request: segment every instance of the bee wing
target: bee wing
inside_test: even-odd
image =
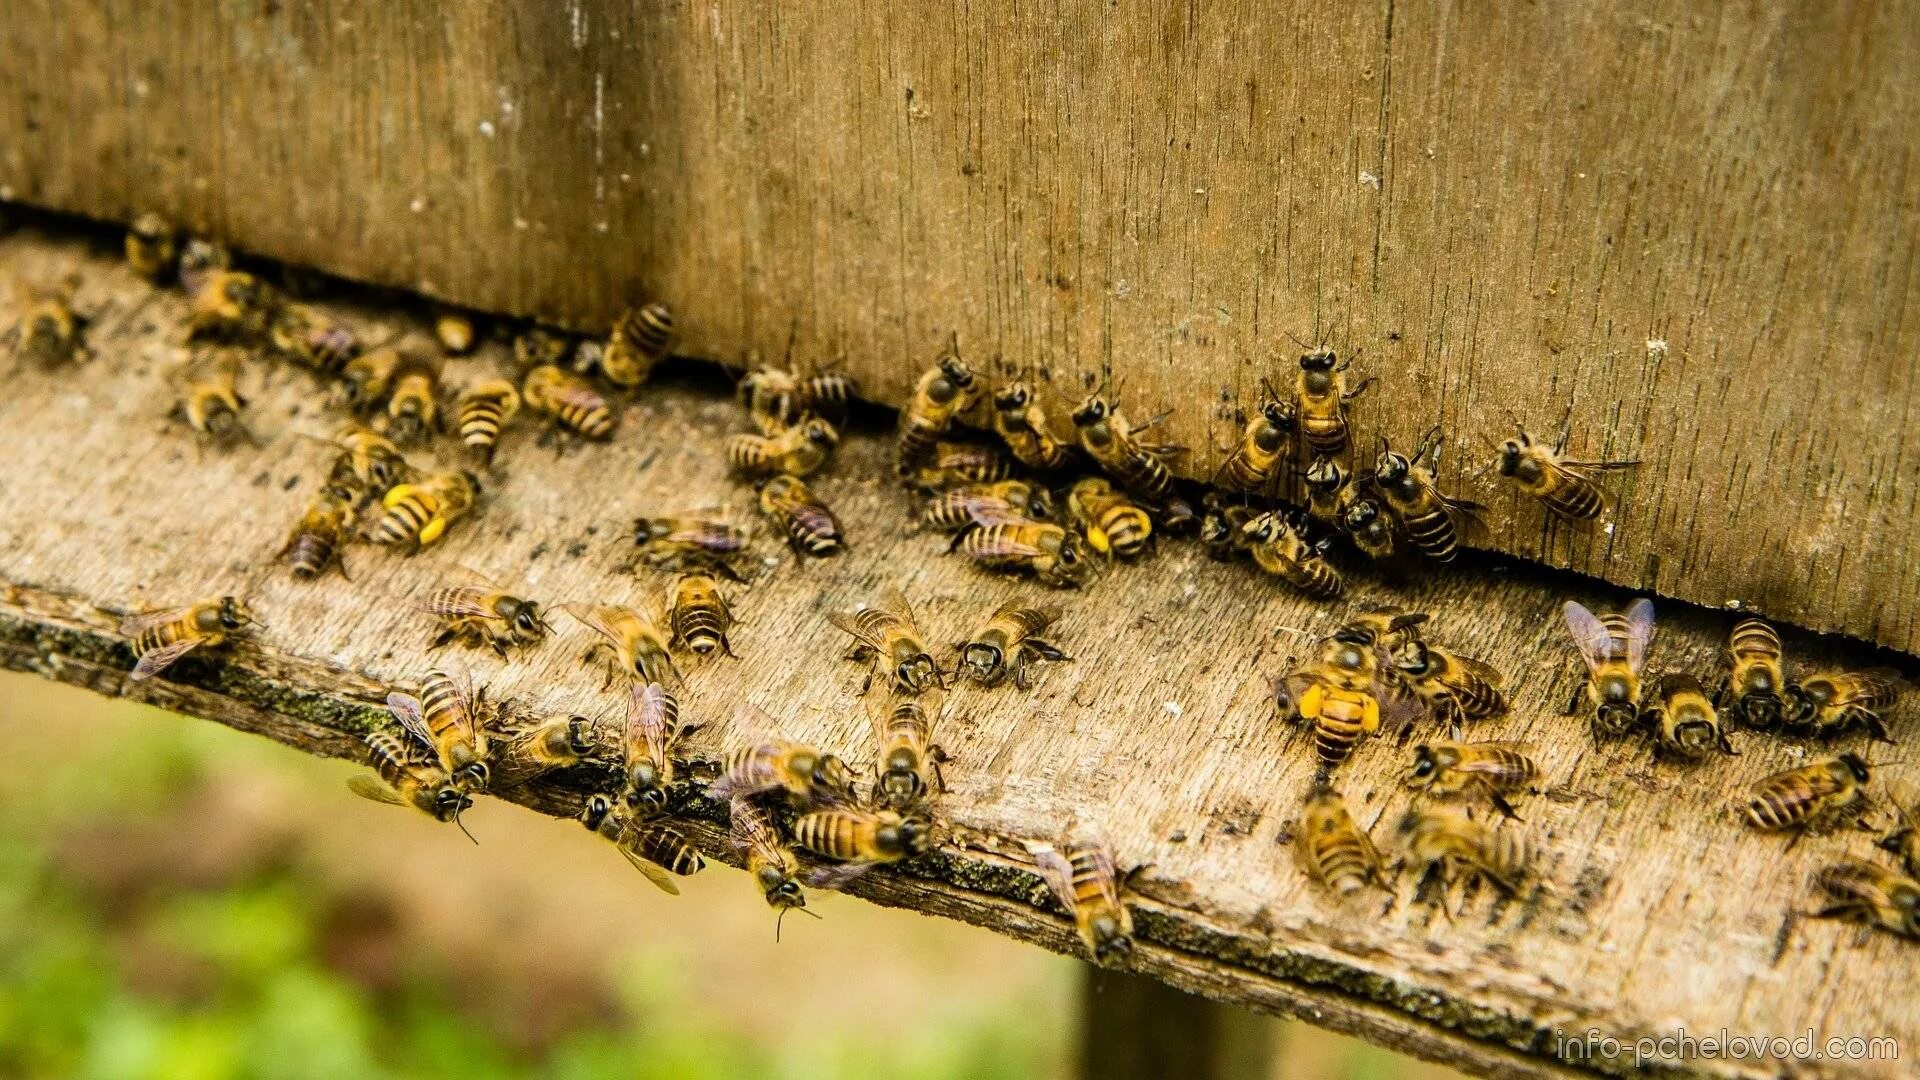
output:
[[[883,644],[879,638],[868,633],[857,621],[858,611],[835,611],[827,613],[826,617],[830,624],[853,637],[858,641],[871,647],[880,648]]]
[[[568,603],[559,606],[559,609],[616,644],[622,643],[625,639],[624,635],[616,629],[613,621],[625,615],[629,609],[616,605],[598,605],[582,603]]]
[[[491,592],[487,587],[479,585],[463,585],[437,591],[426,599],[413,603],[417,609],[431,614],[447,616],[471,616],[497,618],[498,614],[486,601]]]
[[[620,850],[624,857],[651,882],[669,895],[679,895],[680,889],[666,869],[648,860],[643,856],[623,845]]]
[[[142,654],[130,675],[132,681],[142,681],[157,675],[200,644],[203,639],[192,637],[150,650]]]
[[[1609,660],[1611,651],[1611,636],[1602,622],[1593,613],[1577,602],[1567,600],[1562,609],[1563,619],[1583,659],[1590,671],[1597,669]]]
[[[659,682],[649,682],[643,686],[635,685],[630,687],[626,722],[623,743],[628,764],[647,759],[663,763],[667,757],[672,736],[665,719],[671,706],[671,697]]]
[[[1460,656],[1456,654],[1451,658],[1465,671],[1497,688],[1504,685],[1504,674],[1490,664],[1472,657]]]
[[[811,887],[828,890],[838,890],[870,871],[876,864],[869,862],[851,862],[818,867],[806,875],[806,882]]]
[[[1646,651],[1654,632],[1654,609],[1651,601],[1643,597],[1637,599],[1630,604],[1625,614],[1628,624],[1627,661],[1630,668],[1637,673],[1644,668]]]
[[[976,550],[978,555],[991,558],[1013,558],[1036,559],[1050,555],[1043,547],[1007,535],[1003,529],[1000,535],[996,535],[988,542],[983,542]]]
[[[374,801],[394,805],[406,805],[406,801],[400,793],[383,781],[369,774],[362,773],[350,776],[346,782],[350,791],[359,796]]]
[[[572,406],[582,410],[594,410],[608,406],[607,399],[585,382],[573,379],[559,381],[549,389],[549,395],[556,404],[562,406]]]
[[[878,599],[878,607],[895,615],[917,630],[913,608],[903,592],[896,586],[890,584],[883,589]]]
[[[1025,845],[1029,854],[1033,857],[1036,869],[1058,901],[1067,911],[1072,912],[1075,907],[1075,894],[1072,882],[1072,867],[1066,858],[1050,844],[1029,842]]]
[[[412,695],[397,691],[389,693],[386,702],[390,712],[416,744],[431,751],[435,750],[435,743],[424,716],[422,703]]]
[[[118,633],[123,636],[134,637],[148,630],[183,618],[193,609],[193,605],[152,611],[127,617],[119,625]]]

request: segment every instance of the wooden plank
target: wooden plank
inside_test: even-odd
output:
[[[270,255],[496,309],[597,328],[635,295],[664,296],[681,314],[688,352],[727,360],[796,343],[809,361],[840,356],[878,400],[894,402],[951,331],[974,356],[1031,366],[1068,395],[1097,372],[1123,378],[1130,408],[1174,411],[1170,433],[1196,449],[1188,470],[1208,476],[1261,375],[1286,373],[1293,334],[1329,341],[1382,379],[1356,417],[1363,448],[1441,425],[1465,444],[1446,460],[1446,483],[1494,506],[1484,545],[1701,604],[1735,606],[1920,653],[1920,605],[1883,583],[1920,581],[1920,295],[1909,237],[1920,231],[1920,174],[1910,133],[1920,122],[1920,12],[1913,3],[1722,7],[1629,1],[1510,7],[1200,3],[1174,8],[976,3],[929,14],[890,4],[463,4],[194,5],[194,15],[126,0],[86,6],[24,0],[0,29],[0,49],[21,73],[0,86],[0,195],[122,220],[150,206]],[[1485,473],[1488,436],[1507,432],[1509,411],[1550,434],[1570,405],[1579,453],[1639,457],[1610,530],[1553,530]]]
[[[1344,908],[1304,882],[1280,843],[1313,774],[1311,739],[1273,718],[1269,682],[1299,643],[1286,628],[1325,634],[1349,609],[1307,602],[1240,566],[1219,566],[1182,543],[1075,596],[979,574],[942,555],[945,538],[906,531],[907,497],[888,481],[887,439],[857,432],[819,489],[846,521],[853,550],[845,557],[798,566],[770,536],[758,540],[759,576],[737,599],[741,659],[694,666],[683,711],[708,725],[685,748],[693,762],[711,762],[740,736],[732,719],[743,699],[780,716],[791,734],[863,761],[870,738],[855,666],[822,615],[897,583],[913,597],[934,640],[952,640],[1007,597],[1065,601],[1059,642],[1076,660],[1047,667],[1033,692],[956,690],[939,739],[951,753],[943,846],[902,873],[871,873],[854,891],[1069,951],[1076,941],[1022,858],[1024,840],[1104,833],[1124,864],[1151,863],[1133,903],[1141,939],[1131,969],[1209,998],[1292,1015],[1493,1076],[1560,1076],[1555,1034],[1595,1029],[1622,1039],[1686,1030],[1920,1037],[1920,1016],[1884,987],[1913,964],[1909,946],[1835,925],[1790,923],[1814,870],[1842,853],[1872,857],[1868,834],[1788,845],[1737,826],[1726,809],[1744,786],[1815,751],[1795,743],[1738,736],[1742,756],[1695,770],[1650,766],[1643,742],[1593,745],[1582,720],[1559,715],[1580,673],[1556,617],[1568,585],[1540,572],[1477,560],[1402,587],[1358,577],[1351,603],[1392,602],[1435,612],[1435,636],[1508,672],[1515,709],[1475,734],[1533,743],[1547,783],[1521,810],[1548,853],[1549,891],[1522,905],[1475,893],[1451,923],[1412,901],[1411,883]],[[492,692],[541,711],[605,712],[615,700],[578,661],[586,633],[563,622],[560,638],[518,663],[426,651],[431,629],[404,602],[467,567],[520,583],[542,600],[638,601],[659,583],[624,571],[634,515],[713,501],[747,516],[748,493],[727,482],[718,444],[742,420],[721,386],[660,385],[626,409],[615,442],[558,457],[524,429],[510,434],[482,511],[431,553],[410,560],[356,548],[350,580],[292,581],[273,555],[327,465],[328,451],[298,436],[329,432],[339,420],[305,373],[285,367],[248,376],[261,448],[207,453],[162,418],[171,400],[161,383],[186,307],[177,294],[152,291],[98,249],[25,231],[0,240],[0,276],[80,277],[79,305],[96,313],[93,362],[72,372],[14,371],[0,400],[0,429],[16,433],[0,471],[0,664],[229,723],[320,754],[351,755],[356,734],[384,721],[377,702],[436,662],[468,663]],[[226,658],[185,663],[167,680],[134,685],[116,612],[245,589],[270,626]],[[1383,845],[1407,803],[1404,749],[1384,739],[1358,753],[1341,782]],[[1652,666],[1713,674],[1729,618],[1668,604]],[[1880,658],[1791,632],[1787,647],[1808,663],[1867,664]],[[728,859],[716,802],[692,796],[690,830],[711,856]],[[349,304],[337,309],[373,334],[411,327],[407,310]],[[569,812],[597,773],[525,794],[537,809]],[[1796,1063],[1815,1075],[1891,1075],[1884,1063]],[[448,371],[458,385],[503,360],[492,346]],[[1571,595],[1592,605],[1620,605],[1623,595],[1577,587]],[[1702,1062],[1713,1075],[1754,1075],[1753,1062]]]

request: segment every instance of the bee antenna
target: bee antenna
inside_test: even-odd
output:
[[[1288,337],[1293,340],[1296,344],[1310,352],[1313,351],[1314,347],[1289,330],[1284,330]]]
[[[465,826],[461,816],[461,811],[456,810],[453,815],[453,821],[467,837],[471,841],[477,846],[478,842],[476,837]]]

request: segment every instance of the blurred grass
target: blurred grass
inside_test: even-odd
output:
[[[968,927],[824,895],[812,902],[825,921],[789,919],[776,947],[771,914],[743,878],[721,866],[690,880],[680,898],[658,894],[583,829],[495,803],[470,816],[482,848],[425,818],[350,798],[341,784],[352,766],[315,760],[223,728],[10,673],[0,673],[0,739],[17,751],[0,777],[0,1076],[177,1080],[382,1078],[685,1078],[963,1077],[987,1080],[1070,1077],[1079,964]],[[1288,1023],[1273,1074],[1371,1080],[1453,1075],[1322,1031]]]

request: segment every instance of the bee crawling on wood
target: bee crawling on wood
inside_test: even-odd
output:
[[[385,437],[358,423],[349,423],[338,432],[334,440],[341,452],[334,465],[327,482],[327,488],[358,503],[377,495],[382,495],[412,478],[413,470],[397,446]]]
[[[642,683],[660,682],[675,686],[684,685],[668,651],[671,638],[665,613],[657,599],[644,611],[625,606],[570,603],[559,608],[602,637],[586,653],[582,660],[591,663],[603,655],[608,669],[607,686],[622,678]]]
[[[772,477],[763,483],[758,493],[758,505],[763,514],[786,536],[790,548],[798,555],[824,558],[845,550],[846,543],[838,521],[829,507],[799,478],[783,474]]]
[[[474,318],[468,313],[452,309],[442,309],[434,315],[433,334],[442,349],[449,355],[463,355],[471,351],[477,343],[477,335]]]
[[[384,513],[374,526],[371,537],[374,542],[388,545],[411,544],[414,551],[421,550],[437,541],[449,527],[471,512],[481,492],[480,481],[470,472],[432,474],[388,489],[381,500]]]
[[[1540,775],[1540,769],[1522,744],[1502,741],[1468,742],[1438,741],[1418,745],[1415,750],[1415,762],[1407,777],[1409,785],[1438,797],[1478,794],[1486,796],[1505,818],[1519,820],[1507,797],[1533,788]]]
[[[1019,480],[1005,480],[1000,482],[967,484],[944,491],[930,500],[921,513],[921,522],[927,529],[948,532],[1006,523],[1042,520],[1050,516],[1052,508],[1046,488]]]
[[[1423,895],[1436,880],[1444,890],[1463,878],[1480,877],[1511,896],[1517,894],[1530,878],[1537,858],[1526,834],[1510,829],[1499,829],[1475,820],[1466,812],[1435,806],[1409,810],[1395,828],[1403,849],[1401,864],[1419,872],[1416,896]]]
[[[405,356],[394,346],[382,346],[345,359],[337,369],[338,380],[333,391],[335,399],[341,407],[356,413],[366,413],[379,409],[386,403],[393,386],[395,376],[405,362]]]
[[[955,420],[971,408],[980,390],[977,374],[960,357],[956,338],[935,363],[920,376],[908,401],[901,411],[898,438],[900,470],[904,474],[934,451],[936,443],[951,427]]]
[[[23,284],[19,286],[25,301],[25,316],[13,332],[15,362],[49,369],[63,366],[86,354],[84,336],[88,320],[76,312],[71,305],[78,278],[71,278],[50,289],[30,289]]]
[[[277,290],[251,273],[224,268],[209,270],[201,277],[190,278],[183,272],[182,282],[197,281],[199,286],[191,295],[191,307],[187,341],[210,340],[234,343],[246,343],[267,340],[274,343],[269,332],[277,320],[284,303]]]
[[[1344,362],[1339,361],[1332,350],[1321,348],[1305,353],[1299,357],[1292,404],[1297,426],[1312,452],[1321,457],[1335,457],[1346,451],[1350,442],[1348,411],[1353,401],[1362,395],[1374,381],[1371,376],[1348,389],[1345,373],[1351,362],[1351,356]]]
[[[1240,442],[1216,470],[1213,479],[1214,484],[1232,491],[1261,495],[1273,495],[1282,471],[1282,467],[1292,455],[1297,419],[1294,405],[1283,399],[1267,380],[1262,379],[1264,396],[1253,416],[1247,420]]]
[[[1028,689],[1027,665],[1034,660],[1065,661],[1072,659],[1057,647],[1039,637],[1060,619],[1058,607],[1029,607],[1010,600],[996,609],[985,624],[968,640],[956,644],[959,672],[984,687],[994,687],[1011,675],[1017,688]]]
[[[129,227],[124,239],[124,251],[129,266],[135,273],[151,282],[158,284],[173,273],[178,251],[178,235],[171,222],[159,214],[149,211],[138,215]]]
[[[419,610],[440,618],[443,627],[429,648],[438,648],[455,641],[471,647],[489,647],[503,659],[509,658],[511,649],[532,647],[545,639],[552,631],[537,602],[516,596],[481,576],[469,572],[470,580],[436,589],[417,605]]]
[[[920,814],[848,805],[808,811],[795,818],[791,833],[797,846],[840,864],[814,871],[808,878],[809,885],[836,890],[875,867],[922,855],[933,845],[931,822]]]
[[[1669,673],[1660,680],[1654,700],[1643,710],[1643,719],[1655,733],[1655,754],[1671,756],[1686,761],[1696,761],[1716,750],[1729,755],[1737,754],[1721,726],[1718,713],[1696,677],[1684,673]]]
[[[665,304],[656,302],[623,311],[612,327],[607,341],[600,354],[599,369],[607,381],[623,389],[632,390],[646,382],[657,363],[668,355],[674,327],[673,315]]]
[[[1388,654],[1392,675],[1396,683],[1424,703],[1434,715],[1448,725],[1450,737],[1457,741],[1463,722],[1494,718],[1507,713],[1508,701],[1502,689],[1504,678],[1500,672],[1484,662],[1426,642],[1418,638],[1410,638],[1391,648]]]
[[[335,393],[348,408],[371,409],[386,395],[385,377],[391,374],[392,366],[380,367],[386,358],[398,362],[398,352],[378,349],[368,362],[362,363],[361,343],[352,328],[325,316],[305,303],[278,303],[266,323],[266,341],[273,354],[288,359],[322,376],[343,378],[345,384]],[[372,372],[381,372],[381,379],[376,386],[369,377]]]
[[[745,549],[747,542],[746,530],[725,520],[700,514],[687,514],[635,519],[634,533],[641,563],[666,570],[710,569],[735,582],[742,582],[741,576],[726,563],[725,557]]]
[[[948,790],[940,766],[951,760],[943,748],[932,740],[940,709],[938,695],[923,700],[909,697],[878,698],[869,708],[876,738],[874,797],[883,807],[904,814],[923,808],[934,793]]]
[[[522,380],[521,393],[524,404],[533,411],[549,417],[555,426],[591,440],[604,440],[610,438],[617,419],[611,403],[585,379],[556,365],[544,364],[529,369]]]
[[[755,479],[781,474],[799,477],[810,476],[825,466],[841,441],[840,433],[827,421],[818,417],[805,417],[791,427],[777,428],[764,435],[744,433],[731,436],[726,443],[726,456],[733,471],[742,476]]]
[[[1920,876],[1920,826],[1917,826],[1913,812],[1896,801],[1894,808],[1897,816],[1897,825],[1877,844],[1880,848],[1895,855],[1910,876]]]
[[[677,896],[679,888],[670,875],[690,876],[704,869],[705,861],[679,831],[661,821],[650,819],[604,794],[594,794],[588,798],[580,816],[583,825],[613,844],[630,863],[662,891]]]
[[[1126,961],[1133,948],[1133,920],[1122,893],[1145,867],[1138,865],[1124,874],[1117,872],[1108,847],[1096,841],[1069,841],[1063,851],[1045,842],[1027,842],[1025,846],[1037,870],[1058,902],[1067,910],[1090,957],[1097,965],[1108,966]]]
[[[471,839],[460,816],[473,805],[473,799],[446,771],[431,750],[406,737],[383,731],[365,736],[368,760],[377,775],[355,775],[347,780],[349,789],[357,795],[377,802],[412,807],[444,823],[453,822]]]
[[[494,378],[483,380],[468,387],[459,397],[455,410],[457,429],[463,445],[491,466],[502,433],[507,424],[519,411],[521,404],[520,394],[509,380]]]
[[[1855,672],[1827,671],[1803,677],[1787,686],[1788,711],[1784,720],[1789,731],[1828,739],[1856,727],[1864,728],[1878,741],[1893,742],[1885,727],[1884,718],[1896,705],[1907,684],[1903,676],[1893,669],[1883,667]]]
[[[1031,572],[1037,580],[1057,588],[1077,587],[1085,582],[1095,569],[1091,554],[1081,537],[1057,525],[1042,522],[1014,521],[969,529],[957,535],[949,547],[949,551],[958,551],[976,565],[995,570]]]
[[[772,367],[756,363],[747,370],[736,385],[737,396],[757,425],[764,429],[767,425],[789,426],[808,414],[841,419],[857,392],[857,383],[845,374],[831,371],[802,374],[791,367]]]
[[[712,574],[695,571],[681,573],[674,581],[668,606],[668,618],[673,644],[681,645],[702,656],[719,651],[730,657],[735,656],[728,637],[735,620],[730,606]]]
[[[1538,500],[1550,514],[1569,521],[1579,522],[1596,520],[1606,508],[1606,497],[1595,481],[1595,474],[1626,469],[1638,465],[1639,461],[1582,461],[1562,456],[1569,436],[1571,419],[1569,415],[1568,427],[1563,429],[1559,442],[1551,448],[1534,440],[1524,429],[1501,445],[1498,466],[1500,474],[1514,481],[1524,493]]]
[[[1858,820],[1868,804],[1866,789],[1871,777],[1871,766],[1860,756],[1850,752],[1773,774],[1755,784],[1739,808],[1743,820],[1752,827],[1763,831],[1795,830],[1794,843],[1804,834],[1829,832],[1850,818]]]
[[[228,445],[237,441],[258,442],[243,420],[241,413],[248,401],[237,390],[242,355],[233,348],[220,348],[211,353],[190,358],[178,369],[175,376],[181,395],[171,414],[182,420],[193,430],[200,441]]]
[[[1382,875],[1381,857],[1366,831],[1355,822],[1341,794],[1329,784],[1316,784],[1308,796],[1293,833],[1297,863],[1310,878],[1344,897],[1380,882]]]
[[[828,622],[855,639],[846,655],[847,659],[869,662],[868,685],[872,678],[872,666],[883,666],[895,691],[905,694],[919,694],[934,686],[945,687],[944,674],[934,660],[918,627],[910,604],[897,588],[888,586],[876,601],[850,611],[828,613]]]
[[[342,492],[330,485],[314,496],[301,518],[289,535],[278,556],[287,560],[296,579],[313,580],[331,569],[338,569],[343,577],[347,577],[343,556],[358,518],[357,499],[352,491]]]
[[[1749,729],[1763,732],[1775,730],[1784,720],[1788,705],[1786,695],[1788,685],[1784,672],[1780,639],[1771,626],[1759,619],[1747,618],[1735,625],[1730,633],[1728,647],[1731,671],[1714,702]]]
[[[841,757],[776,735],[756,733],[773,730],[771,719],[755,706],[742,705],[735,727],[755,732],[723,758],[721,777],[709,788],[714,798],[756,797],[776,792],[783,793],[792,804],[800,808],[849,806],[857,802],[854,773]]]
[[[1566,710],[1570,715],[1577,710],[1583,694],[1592,712],[1592,728],[1597,738],[1614,737],[1627,733],[1638,722],[1643,689],[1641,677],[1654,628],[1654,614],[1652,602],[1642,597],[1630,604],[1626,612],[1598,616],[1573,600],[1563,604],[1563,618],[1589,672],[1589,679],[1578,687]]]
[[[138,659],[130,675],[131,681],[143,681],[160,674],[186,654],[197,648],[215,648],[225,644],[231,637],[262,624],[243,600],[233,596],[224,596],[188,606],[150,611],[125,619],[120,625],[119,634],[132,639],[132,648]]]
[[[490,726],[489,763],[491,771],[488,788],[495,792],[521,786],[549,773],[578,763],[594,754],[601,743],[596,726],[588,717],[574,715],[533,722],[496,723]]]
[[[1186,448],[1169,444],[1152,444],[1141,441],[1139,435],[1164,421],[1168,414],[1163,413],[1136,427],[1130,425],[1115,403],[1103,392],[1096,391],[1081,402],[1071,414],[1081,446],[1106,474],[1135,494],[1151,502],[1165,504],[1175,499],[1174,478],[1166,462],[1186,453]]]
[[[403,360],[393,373],[391,390],[387,397],[388,435],[398,444],[405,446],[422,444],[442,427],[438,399],[441,372],[437,364],[421,359],[409,357]]]
[[[1428,432],[1410,458],[1394,452],[1388,439],[1383,435],[1372,478],[1374,486],[1402,528],[1414,550],[1438,562],[1452,561],[1457,551],[1460,532],[1483,507],[1475,502],[1450,498],[1439,491],[1432,466],[1442,440],[1438,428]]]
[[[935,444],[908,478],[908,485],[918,491],[931,494],[966,485],[988,484],[1006,480],[1013,474],[1013,462],[997,447],[982,443],[941,441]]]
[[[656,813],[665,812],[676,773],[673,751],[679,740],[701,726],[680,724],[678,702],[659,682],[629,684],[622,744],[624,770],[627,782],[624,797],[629,805]]]
[[[1838,918],[1859,923],[1865,928],[1876,928],[1912,940],[1920,940],[1920,881],[1882,865],[1853,861],[1845,861],[1825,867],[1814,876],[1814,885],[1828,897],[1830,902],[1810,915],[1817,918]]]
[[[1090,546],[1110,561],[1116,557],[1134,559],[1146,551],[1153,538],[1153,521],[1144,509],[1102,477],[1083,477],[1074,484],[1068,495],[1067,503],[1069,519],[1077,525]]]
[[[1256,564],[1265,572],[1284,581],[1305,595],[1317,599],[1334,599],[1345,592],[1345,580],[1325,557],[1330,544],[1327,538],[1310,545],[1278,511],[1267,511],[1248,520],[1242,529],[1247,550]]]
[[[1345,528],[1346,515],[1358,499],[1349,470],[1335,458],[1315,456],[1303,475],[1307,504],[1307,517],[1324,528],[1334,530]]]
[[[468,676],[455,677],[436,669],[423,678],[418,696],[396,691],[388,694],[386,701],[390,712],[410,737],[436,755],[440,764],[460,790],[471,792],[487,791],[491,779],[485,718],[489,710],[483,690],[475,691]]]
[[[820,919],[817,913],[806,910],[806,897],[801,881],[798,860],[782,838],[771,816],[751,799],[735,797],[730,804],[730,839],[735,849],[742,855],[746,870],[760,889],[766,902],[779,913],[776,917],[776,942],[785,912],[796,909]]]
[[[1058,472],[1073,464],[1078,456],[1074,447],[1056,438],[1034,388],[1027,381],[1014,381],[1000,388],[993,395],[993,428],[1003,439],[1013,457],[1028,468],[1043,473]]]

